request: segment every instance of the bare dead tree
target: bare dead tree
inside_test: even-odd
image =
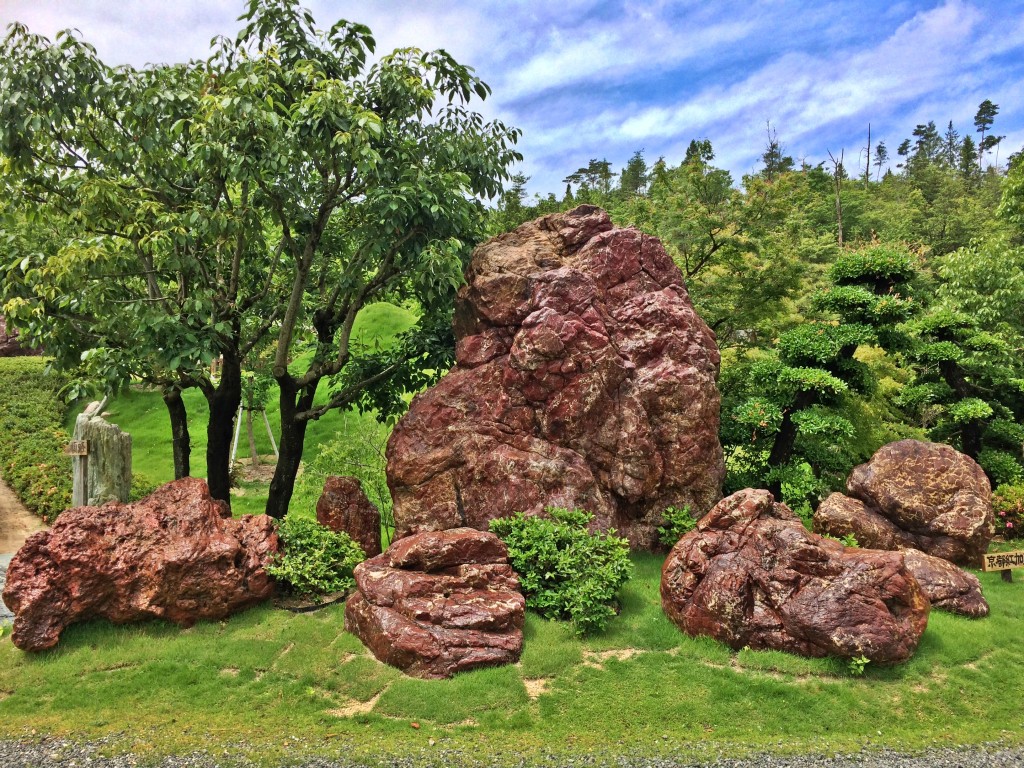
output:
[[[831,151],[827,151],[834,167],[834,173],[833,173],[835,193],[835,205],[837,221],[837,243],[841,248],[843,244],[843,231],[842,214],[841,191],[842,179],[844,172],[843,162],[845,150],[841,150],[839,159],[835,158]]]

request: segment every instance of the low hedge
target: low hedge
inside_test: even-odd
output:
[[[0,358],[0,474],[27,508],[49,522],[71,505],[71,460],[62,453],[70,437],[63,424],[65,408],[58,394],[61,383],[59,376],[45,372],[45,361],[37,357]]]

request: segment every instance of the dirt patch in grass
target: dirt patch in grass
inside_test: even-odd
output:
[[[250,457],[239,458],[236,461],[236,474],[246,482],[270,483],[276,469],[277,458],[273,454],[260,457],[259,463],[254,463]]]
[[[541,695],[547,692],[550,688],[551,680],[547,678],[539,678],[537,679],[524,679],[524,683],[527,693],[531,700],[536,700]]]
[[[339,707],[333,709],[327,710],[328,714],[341,718],[346,718],[370,713],[384,692],[383,690],[368,701],[362,702],[351,700],[347,703]]]

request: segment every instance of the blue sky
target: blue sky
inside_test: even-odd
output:
[[[942,132],[950,119],[961,133],[974,133],[973,118],[979,103],[987,97],[1000,106],[994,133],[1007,136],[1000,148],[1000,162],[1024,145],[1024,0],[938,0],[930,2],[672,0],[643,2],[498,0],[310,0],[306,2],[323,28],[342,17],[371,26],[381,51],[404,45],[446,49],[493,86],[493,96],[477,108],[525,131],[520,145],[531,192],[563,194],[562,178],[593,158],[608,159],[617,170],[640,148],[650,163],[660,156],[677,165],[691,138],[709,138],[716,149],[716,163],[739,176],[757,169],[770,121],[787,154],[814,164],[843,149],[850,170],[864,149],[869,121],[874,142],[885,140],[891,155],[918,123],[934,120]],[[108,63],[168,62],[203,57],[214,34],[234,34],[243,0],[203,0],[0,0],[0,25],[16,20],[47,36],[66,26],[78,28]]]

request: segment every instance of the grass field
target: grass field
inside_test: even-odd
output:
[[[933,612],[916,656],[907,663],[889,668],[871,667],[856,677],[841,660],[810,660],[775,652],[733,651],[715,641],[685,637],[664,617],[659,604],[660,556],[634,554],[635,575],[621,591],[621,612],[604,633],[580,641],[565,626],[528,615],[523,658],[518,665],[470,672],[449,681],[417,681],[377,662],[343,626],[342,605],[300,615],[266,605],[224,621],[183,629],[159,622],[121,627],[98,621],[68,628],[54,652],[26,655],[0,636],[0,739],[40,733],[86,739],[107,737],[111,751],[134,751],[148,757],[202,750],[273,765],[302,756],[343,757],[384,764],[401,755],[439,764],[462,761],[557,761],[562,754],[600,760],[623,754],[666,755],[696,759],[757,751],[824,752],[886,747],[905,749],[996,741],[1024,743],[1024,714],[1017,694],[1024,682],[1024,580],[1003,584],[997,574],[980,574],[993,614],[980,622]],[[110,402],[111,419],[133,434],[135,470],[155,484],[172,478],[165,408],[155,392],[131,392]],[[311,514],[318,490],[316,477],[340,447],[364,430],[380,430],[371,417],[333,412],[311,426],[305,451],[311,482],[299,484],[290,513]],[[205,448],[202,398],[195,392],[185,395],[193,423],[193,468],[201,473]],[[251,483],[232,499],[235,513],[262,512],[266,485]],[[411,319],[394,308],[380,307],[368,328],[387,328],[382,341]],[[268,413],[276,430],[278,416],[272,400]]]
[[[894,668],[872,668],[855,678],[840,660],[809,660],[774,652],[732,651],[712,640],[685,637],[664,617],[657,598],[661,557],[635,554],[636,574],[622,590],[622,611],[604,634],[580,641],[563,625],[528,616],[524,656],[519,665],[471,672],[447,681],[417,681],[377,662],[343,626],[343,606],[335,605],[307,615],[262,606],[221,623],[204,623],[187,630],[160,623],[116,627],[100,621],[67,629],[56,651],[32,656],[15,649],[8,638],[0,639],[0,737],[17,737],[33,731],[84,738],[114,736],[111,749],[137,751],[153,756],[207,749],[274,764],[296,754],[350,757],[376,763],[403,754],[487,759],[496,754],[541,760],[550,755],[673,754],[694,757],[768,749],[781,752],[854,750],[863,746],[913,749],[936,745],[1024,740],[1024,714],[1016,694],[1024,683],[1024,593],[1020,579],[1007,585],[994,574],[981,574],[993,615],[978,622],[934,612],[915,658]]]

